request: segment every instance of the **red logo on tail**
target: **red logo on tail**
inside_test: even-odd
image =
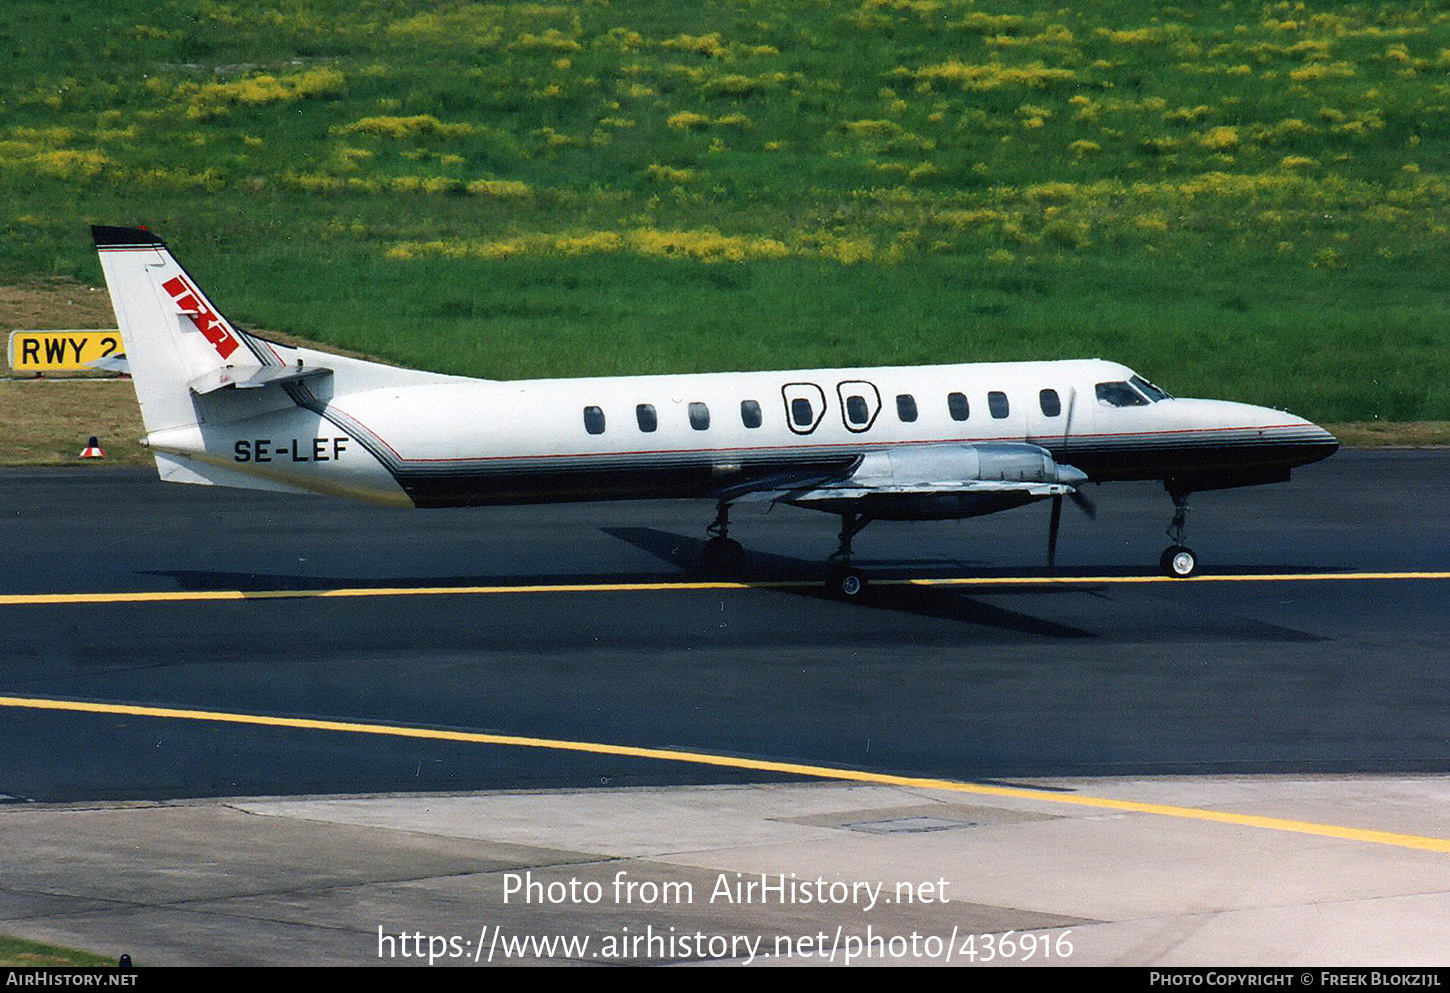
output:
[[[238,341],[226,330],[221,318],[201,301],[199,295],[182,276],[176,276],[161,285],[169,293],[180,308],[186,312],[197,329],[214,347],[224,360],[238,347]]]

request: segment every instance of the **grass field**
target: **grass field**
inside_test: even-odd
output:
[[[71,966],[116,966],[117,960],[96,955],[92,953],[54,946],[0,935],[0,967],[23,968]]]
[[[1450,174],[1450,3],[1160,3],[1113,0],[1075,6],[1020,0],[747,0],[520,3],[171,0],[82,5],[30,0],[0,7],[0,283],[55,276],[100,283],[86,223],[147,223],[164,235],[218,303],[237,319],[409,364],[479,376],[570,375],[1100,355],[1131,363],[1172,391],[1277,404],[1324,422],[1450,420]]]

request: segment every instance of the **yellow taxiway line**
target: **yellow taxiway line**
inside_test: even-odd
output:
[[[1450,839],[1421,836],[1217,810],[1166,805],[1014,787],[1009,787],[681,750],[368,723],[281,717],[242,713],[37,698],[0,696],[0,708],[58,711],[237,724],[490,745],[547,749],[712,766],[731,769],[833,780],[928,789],[1149,814],[1377,844],[1450,854]]]
[[[778,581],[622,582],[448,586],[372,587],[284,590],[197,590],[0,594],[0,605],[21,606],[124,603],[233,601],[237,600],[530,594],[569,593],[730,591],[820,586],[818,580],[782,580]],[[1134,576],[1055,576],[927,578],[883,578],[870,580],[873,586],[906,585],[968,587],[1093,586],[1152,584],[1353,582],[1364,581],[1450,580],[1450,571],[1375,572],[1248,574],[1215,574],[1181,578],[1154,575]]]

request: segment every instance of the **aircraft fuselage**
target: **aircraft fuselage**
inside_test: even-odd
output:
[[[1189,490],[1271,481],[1338,448],[1332,435],[1302,418],[1274,409],[1224,401],[1164,398],[1116,406],[1097,397],[1098,383],[1130,383],[1134,373],[1117,363],[1089,360],[495,382],[418,374],[425,382],[351,390],[347,359],[262,342],[271,360],[281,363],[329,364],[332,381],[289,387],[286,401],[247,417],[151,434],[152,449],[307,489],[425,507],[581,500],[700,497],[767,478],[845,473],[867,452],[1000,443],[1035,444],[1096,482],[1138,479],[1184,480]]]

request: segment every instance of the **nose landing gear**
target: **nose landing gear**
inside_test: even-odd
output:
[[[1174,502],[1175,512],[1167,532],[1173,544],[1164,550],[1160,558],[1160,566],[1166,575],[1176,578],[1186,578],[1197,572],[1198,564],[1196,553],[1182,543],[1186,525],[1187,505],[1187,491],[1164,485]]]

